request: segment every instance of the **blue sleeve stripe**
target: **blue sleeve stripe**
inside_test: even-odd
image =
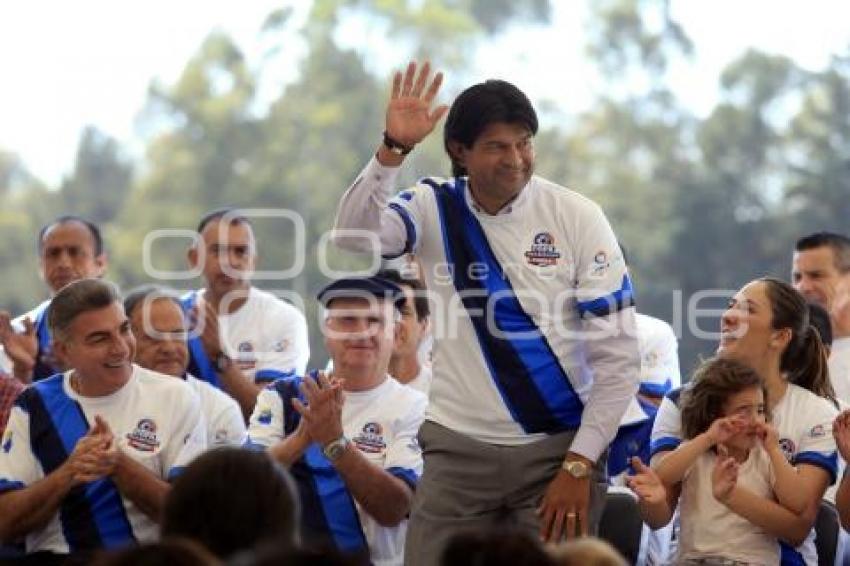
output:
[[[663,397],[672,388],[672,381],[668,378],[663,384],[647,382],[640,383],[639,388],[639,393],[657,397]]]
[[[838,460],[837,452],[826,453],[814,452],[799,452],[793,459],[792,464],[795,466],[799,464],[808,464],[823,468],[830,475],[830,485],[834,484],[837,478]]]
[[[272,369],[265,369],[259,370],[255,373],[254,380],[256,384],[268,384],[279,379],[283,379],[290,378],[295,376],[295,368],[287,371],[280,371]]]
[[[413,470],[407,468],[397,467],[391,467],[385,470],[392,475],[402,480],[414,491],[419,480],[418,474]]]
[[[674,437],[663,437],[651,442],[650,447],[650,458],[661,452],[671,451],[676,449],[681,443],[681,439]]]
[[[174,481],[178,477],[185,471],[185,466],[175,466],[170,469],[167,475],[167,481],[170,482]]]
[[[621,310],[635,305],[633,290],[628,274],[624,274],[620,289],[611,294],[589,301],[578,302],[577,307],[579,312],[582,317],[586,315],[599,316],[603,316],[613,314]]]
[[[14,490],[23,489],[26,485],[22,482],[13,480],[9,480],[0,478],[0,493]]]
[[[390,209],[398,213],[404,224],[406,232],[406,240],[404,248],[400,254],[392,254],[383,256],[386,259],[393,259],[410,252],[415,248],[417,236],[415,225],[408,211],[397,203],[391,202],[388,206]]]

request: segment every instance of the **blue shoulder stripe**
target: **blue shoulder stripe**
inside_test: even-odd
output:
[[[453,282],[475,332],[492,378],[514,420],[528,433],[554,433],[576,428],[580,424],[583,405],[547,339],[521,305],[509,280],[495,256],[480,224],[469,209],[464,196],[464,179],[456,179],[457,187],[449,182],[439,187],[431,178],[421,181],[434,189],[438,207],[446,258],[453,266]],[[472,278],[469,266],[475,263],[489,265],[484,278]],[[497,328],[488,328],[490,312]]]
[[[33,321],[38,341],[38,348],[35,363],[33,370],[33,381],[39,381],[52,376],[60,372],[60,370],[47,363],[46,359],[51,355],[51,336],[47,322],[47,314],[51,302],[46,302],[35,314],[35,320]]]
[[[649,395],[655,397],[662,397],[668,393],[672,386],[672,381],[668,379],[662,384],[647,382],[642,382],[640,383],[638,392],[642,394]]]
[[[199,336],[192,336],[186,341],[190,356],[187,372],[199,379],[205,381],[218,388],[221,389],[221,384],[217,372],[205,350],[202,342]],[[181,302],[185,313],[189,313],[196,303],[198,293],[194,291],[181,298]]]

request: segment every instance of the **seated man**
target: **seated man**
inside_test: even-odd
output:
[[[419,356],[419,349],[428,330],[430,311],[425,287],[421,280],[412,276],[405,276],[394,270],[384,270],[377,275],[394,283],[403,290],[405,299],[401,311],[401,317],[398,340],[397,340],[390,359],[389,372],[393,378],[428,395],[432,375],[430,363],[423,363]]]
[[[427,401],[423,394],[388,377],[387,370],[404,298],[402,290],[389,281],[372,277],[336,280],[319,293],[318,300],[326,307],[323,328],[325,343],[333,361],[332,375],[312,371],[310,376],[279,379],[261,393],[249,425],[249,442],[267,448],[275,459],[290,466],[301,492],[303,535],[308,542],[331,542],[339,549],[355,553],[368,551],[374,565],[401,565],[408,516],[415,486],[422,471],[421,453],[415,437],[422,422]]]
[[[132,291],[125,297],[124,304],[126,314],[130,319],[132,331],[137,343],[134,361],[141,367],[185,380],[198,396],[206,429],[206,442],[208,447],[227,445],[242,446],[246,438],[246,429],[241,410],[236,401],[219,389],[187,373],[189,358],[187,343],[187,327],[179,298],[166,289],[153,286],[143,286]]]
[[[48,286],[51,297],[66,285],[79,279],[102,277],[107,266],[107,259],[99,227],[93,223],[77,216],[67,215],[59,217],[42,227],[38,235],[39,271],[41,277]],[[0,340],[12,374],[23,383],[43,379],[61,371],[60,365],[51,352],[51,339],[46,318],[47,308],[50,304],[49,298],[31,310],[12,321],[8,312],[0,310]]]
[[[197,397],[183,381],[164,377],[131,364],[136,344],[115,286],[97,279],[85,279],[69,284],[55,295],[48,313],[48,324],[53,337],[53,348],[72,369],[35,383],[19,396],[0,446],[0,541],[11,541],[26,536],[26,552],[79,553],[157,539],[157,524],[169,486],[166,481],[204,449],[204,434]]]
[[[201,220],[197,228],[198,237],[188,252],[189,265],[202,271],[205,289],[188,294],[184,299],[184,307],[188,310],[200,337],[189,340],[190,360],[189,370],[192,374],[221,388],[238,402],[246,418],[251,414],[258,394],[263,385],[285,375],[299,375],[304,372],[309,356],[308,331],[305,317],[298,309],[275,296],[250,285],[257,258],[256,242],[250,221],[237,210],[225,208],[208,213]]]

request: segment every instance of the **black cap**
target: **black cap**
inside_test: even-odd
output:
[[[366,298],[373,297],[379,299],[392,301],[396,309],[401,310],[405,300],[405,296],[401,287],[386,279],[375,276],[368,277],[352,277],[339,279],[332,282],[319,291],[317,295],[317,300],[326,307],[333,299],[342,297],[357,298]]]

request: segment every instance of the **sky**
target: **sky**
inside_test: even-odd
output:
[[[106,0],[11,0],[0,2],[0,68],[5,75],[0,93],[0,150],[15,152],[35,175],[55,187],[71,169],[80,132],[89,123],[118,139],[134,157],[140,157],[144,146],[137,116],[144,105],[150,81],[172,82],[212,29],[228,32],[242,48],[252,65],[260,65],[271,45],[258,32],[267,14],[284,4],[297,5],[296,19],[303,16],[306,1],[266,0],[148,0],[141,2]],[[671,70],[670,82],[683,105],[699,116],[707,113],[718,99],[717,77],[723,67],[749,47],[791,56],[798,64],[815,71],[826,66],[832,53],[843,52],[850,46],[850,3],[842,0],[746,0],[671,0],[671,13],[695,43],[696,56],[690,61],[678,61]],[[547,100],[566,115],[588,107],[603,84],[583,53],[586,0],[553,0],[554,16],[552,27],[515,29],[477,51],[475,70],[483,78],[503,77],[521,86],[535,103]],[[298,45],[280,46],[284,55],[268,65],[264,94],[272,98],[293,76],[297,61],[304,51]],[[354,24],[341,34],[342,42],[364,37]],[[405,61],[393,61],[391,52],[374,64],[378,66],[401,66]]]

